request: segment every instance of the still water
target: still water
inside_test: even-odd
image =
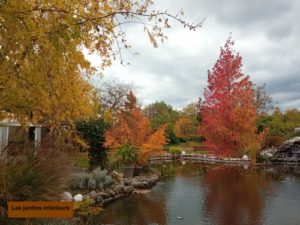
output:
[[[171,163],[157,167],[167,176],[153,188],[149,193],[130,196],[116,201],[109,205],[96,221],[101,224],[114,225],[213,225],[281,225],[300,224],[300,176],[298,172],[300,168],[296,167],[261,167],[255,169],[233,166],[208,165],[196,163],[189,163],[185,165]]]

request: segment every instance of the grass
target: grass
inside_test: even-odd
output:
[[[203,146],[202,143],[198,142],[190,141],[186,142],[184,142],[177,144],[173,144],[167,145],[163,148],[167,151],[171,148],[174,147],[178,148],[182,151],[185,151],[187,154],[194,153],[196,152],[193,150],[193,147],[201,147]],[[204,150],[206,149],[200,151],[196,151],[197,153],[204,154],[208,154],[208,150]]]
[[[32,146],[18,146],[15,152],[11,151],[11,148],[7,148],[0,152],[0,224],[5,224],[8,220],[6,210],[8,201],[48,201],[59,200],[61,193],[67,189],[69,174],[71,170],[71,163],[67,153],[62,152],[50,144],[45,141],[38,149],[33,149]]]

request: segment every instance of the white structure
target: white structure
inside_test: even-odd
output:
[[[8,144],[9,136],[9,131],[11,127],[21,127],[21,124],[15,120],[10,120],[7,119],[0,121],[0,151],[5,148]],[[34,144],[36,148],[40,143],[41,141],[41,125],[35,125],[30,123],[29,125],[28,123],[28,127],[34,127]]]

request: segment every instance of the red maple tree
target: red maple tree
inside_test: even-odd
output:
[[[202,124],[201,133],[206,139],[204,145],[215,154],[225,156],[240,156],[247,153],[253,159],[261,141],[261,137],[256,132],[257,108],[254,102],[254,92],[253,85],[248,76],[244,75],[241,70],[242,64],[242,57],[231,49],[235,43],[229,38],[221,50],[219,58],[211,71],[208,71],[208,86],[204,91],[204,100],[200,105],[200,111],[202,119]]]

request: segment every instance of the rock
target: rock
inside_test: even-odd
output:
[[[288,162],[300,162],[300,136],[298,136],[284,142],[278,147],[276,152],[275,152],[273,157],[270,159],[271,161]]]
[[[124,188],[124,192],[127,194],[131,193],[132,191],[133,193],[134,187],[132,186],[127,186],[125,187]]]
[[[117,183],[121,183],[123,175],[118,173],[119,172],[113,171],[111,174],[112,178],[113,178],[119,182]]]
[[[295,129],[294,127],[294,134],[299,134],[300,132],[300,127],[296,127]]]
[[[97,192],[95,191],[91,191],[89,194],[89,196],[93,198],[97,197]]]
[[[109,189],[109,190],[111,197],[113,197],[117,195],[117,194],[113,189]]]
[[[103,197],[104,199],[109,197],[109,195],[104,192],[99,192],[98,195],[99,196]]]
[[[96,200],[96,204],[99,205],[103,205],[103,202],[104,200],[102,196],[98,196],[95,200]]]
[[[248,161],[249,159],[250,158],[246,155],[243,155],[242,160]]]
[[[121,190],[121,192],[123,192],[125,187],[125,185],[123,184],[119,184],[121,185],[118,185]]]
[[[79,202],[83,201],[83,196],[80,194],[78,194],[74,196],[74,200],[75,202]]]
[[[283,145],[290,144],[294,144],[298,142],[300,142],[300,136],[296,136],[298,137],[295,137],[284,142],[283,141]],[[283,146],[281,144],[281,146],[279,148]]]
[[[113,200],[114,199],[110,197],[110,198],[105,199],[103,202],[103,204],[105,204]]]
[[[72,194],[68,192],[64,192],[62,195],[62,201],[73,201],[73,199]]]
[[[140,182],[136,180],[134,180],[128,184],[130,185],[128,186],[139,187],[140,186]]]
[[[145,189],[146,188],[149,186],[148,182],[144,181],[143,180],[142,185]]]
[[[121,185],[118,185],[114,188],[117,190],[118,194],[122,193],[123,189]]]
[[[260,154],[263,158],[268,159],[269,159],[274,156],[275,153],[277,149],[275,148],[270,148],[266,149],[262,151],[261,152]]]
[[[113,197],[115,194],[112,190],[108,189],[107,190],[106,189],[104,193],[109,197]]]
[[[118,188],[114,187],[111,188],[111,190],[115,193],[113,194],[118,195],[119,193],[119,192]]]

